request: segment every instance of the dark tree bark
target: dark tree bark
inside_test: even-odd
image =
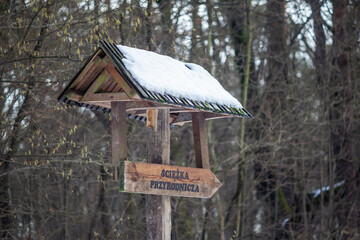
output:
[[[321,3],[317,0],[315,1],[307,0],[307,2],[310,6],[312,11],[312,18],[314,22],[315,44],[316,42],[315,57],[315,63],[317,78],[317,84],[322,85],[326,83],[325,80],[326,80],[325,76],[326,64],[326,37],[325,35],[323,23],[324,21],[321,15]]]
[[[287,72],[287,67],[288,55],[286,47],[286,19],[285,14],[286,0],[268,0],[266,8],[266,21],[267,19],[266,31],[268,39],[267,52],[267,73],[265,85],[270,92],[265,91],[261,97],[260,108],[263,125],[267,132],[266,140],[275,143],[260,150],[265,158],[255,164],[255,178],[260,179],[257,187],[259,195],[263,197],[266,203],[266,212],[264,218],[265,224],[272,226],[268,233],[272,240],[284,236],[280,236],[280,229],[281,221],[290,214],[287,205],[283,190],[287,185],[279,183],[286,181],[281,173],[283,168],[282,160],[285,156],[284,150],[277,148],[277,144],[282,144],[278,141],[283,137],[283,130],[285,126],[288,108],[286,98],[288,89]]]
[[[152,15],[152,6],[153,0],[148,0],[147,8],[146,11],[145,22],[146,38],[146,42],[148,49],[148,50],[153,51],[155,50],[154,39],[153,41],[152,32],[152,27],[151,23]]]
[[[228,21],[230,26],[230,32],[232,37],[232,41],[235,52],[235,59],[238,71],[239,72],[241,81],[243,81],[244,77],[244,73],[246,54],[247,33],[246,24],[246,12],[245,10],[246,6],[245,1],[242,1],[237,4],[233,0],[229,2],[230,6],[228,7],[226,12]]]
[[[247,45],[245,14],[240,14],[245,12],[245,5],[243,1],[239,3],[233,0],[229,0],[231,1],[227,1],[228,6],[226,6],[224,11],[227,19],[228,24],[230,27],[230,31],[232,39],[232,44],[235,51],[235,57],[236,67],[238,71],[239,77],[241,84],[244,80],[244,65],[246,58],[246,43]],[[236,191],[232,199],[231,203],[227,212],[225,223],[229,222],[231,218],[231,214],[235,214],[235,211],[230,210],[235,206],[242,188],[242,174],[243,170],[241,165],[243,159],[239,159],[240,164],[239,165],[237,184]]]
[[[315,43],[316,44],[315,55],[313,60],[315,67],[316,73],[316,87],[318,91],[318,96],[320,100],[321,105],[319,110],[321,113],[319,118],[319,122],[328,122],[329,119],[328,108],[329,101],[328,90],[325,86],[328,86],[328,82],[327,77],[328,72],[326,66],[327,66],[326,55],[326,39],[323,22],[324,21],[321,15],[321,9],[322,3],[317,0],[316,1],[306,0],[306,2],[310,5],[312,12],[312,18],[314,23]],[[328,220],[328,226],[331,226],[332,217],[325,219],[324,197],[324,193],[321,191],[320,200],[320,229],[324,229],[324,221]],[[328,125],[322,124],[320,125],[318,134],[322,136],[323,139],[327,139],[329,137],[328,133],[329,133]],[[324,185],[324,172],[325,164],[323,158],[319,158],[320,175],[320,179],[321,185]],[[333,190],[331,190],[329,202],[329,206],[327,210],[329,216],[332,216],[333,202]],[[328,154],[329,150],[329,145],[326,141],[319,143],[321,150]],[[333,165],[332,161],[329,161],[328,166],[331,170]],[[332,179],[332,175],[329,171],[329,178]],[[333,186],[333,181],[330,181],[329,185]],[[323,234],[321,230],[319,234]],[[305,214],[303,218],[307,217]],[[307,221],[304,218],[303,221]]]
[[[193,27],[191,35],[191,42],[190,57],[189,61],[191,62],[195,62],[199,64],[202,64],[198,61],[200,60],[199,56],[205,56],[205,48],[203,44],[202,37],[202,20],[198,13],[200,4],[198,0],[191,0],[192,9],[191,12]]]
[[[162,53],[167,54],[165,55],[173,56],[174,54],[174,50],[173,40],[174,35],[173,32],[177,32],[172,23],[171,15],[173,6],[171,1],[169,0],[156,0],[159,5],[159,9],[161,13],[161,19],[162,35],[162,39],[160,43]]]
[[[251,59],[251,51],[252,47],[251,32],[251,1],[227,1],[228,6],[225,11],[226,17],[230,27],[230,31],[232,39],[232,45],[235,51],[235,58],[236,68],[238,72],[239,83],[239,87],[241,90],[240,98],[245,107],[248,97],[248,83],[251,73],[251,67],[253,63]],[[226,226],[229,222],[232,214],[236,215],[235,225],[236,235],[245,239],[252,237],[253,229],[253,208],[246,207],[251,195],[251,193],[252,165],[246,160],[247,156],[246,152],[239,155],[238,164],[236,191],[229,206],[225,220]],[[243,151],[244,147],[245,124],[242,119],[239,132],[240,152]],[[229,224],[229,229],[233,228],[232,224]],[[235,211],[231,211],[231,207],[237,210]]]
[[[336,162],[336,175],[338,181],[345,180],[345,186],[341,201],[336,209],[336,213],[339,219],[342,229],[345,239],[353,237],[354,229],[359,226],[358,219],[357,184],[356,177],[358,165],[355,161],[353,143],[353,100],[354,96],[351,76],[350,61],[350,52],[354,50],[350,48],[349,36],[354,33],[349,32],[347,17],[348,11],[348,1],[343,0],[333,1],[333,46],[332,50],[333,56],[333,65],[331,81],[332,92],[331,94],[330,115],[332,152]]]
[[[8,140],[8,145],[4,145],[8,149],[2,149],[0,160],[1,165],[0,180],[1,185],[0,190],[0,213],[1,223],[0,227],[1,231],[0,234],[3,239],[7,239],[11,237],[11,229],[16,227],[12,225],[11,205],[10,186],[10,180],[11,160],[13,154],[17,152],[19,142],[20,142],[22,126],[21,123],[29,114],[29,110],[31,109],[33,100],[32,93],[36,85],[35,81],[36,79],[33,73],[31,73],[31,70],[26,71],[29,77],[26,80],[28,86],[24,92],[24,99],[21,105],[14,120],[13,127]],[[48,25],[49,21],[49,18],[44,18],[42,26],[39,32],[39,37],[34,47],[33,52],[39,52],[41,50]],[[49,11],[50,3],[47,3],[46,11]],[[30,64],[33,64],[34,60],[30,58]]]
[[[286,25],[285,12],[286,0],[269,0],[267,6],[267,17],[268,39],[268,46],[269,68],[269,72],[268,81],[277,82],[285,82],[287,77],[286,66],[287,62],[286,41]]]

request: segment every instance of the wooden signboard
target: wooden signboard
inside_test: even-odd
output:
[[[144,163],[128,161],[120,161],[120,191],[125,192],[149,194],[188,197],[209,198],[221,187],[221,183],[212,172],[208,169],[183,167],[159,164]]]

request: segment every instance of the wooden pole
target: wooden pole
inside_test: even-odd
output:
[[[209,156],[208,148],[208,144],[206,128],[206,124],[205,117],[203,112],[195,112],[190,114],[192,114],[193,137],[194,141],[196,164],[196,168],[201,168],[210,169]]]
[[[152,110],[148,110],[148,115],[157,118],[157,124],[147,124],[147,163],[170,164],[170,113],[169,109],[159,109],[158,111]],[[170,196],[146,195],[146,213],[147,235],[147,240],[171,240],[171,211]]]
[[[119,162],[127,159],[127,138],[126,115],[126,102],[112,101],[111,104],[111,109],[112,117],[111,115],[112,135],[112,162],[114,167],[113,176],[114,180],[118,180],[119,174]]]

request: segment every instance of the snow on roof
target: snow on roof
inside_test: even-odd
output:
[[[203,101],[225,105],[230,107],[243,108],[240,102],[222,87],[218,80],[214,78],[211,74],[202,67],[193,63],[185,63],[172,58],[149,51],[118,45],[117,46],[125,58],[122,61],[126,68],[140,85],[148,90],[161,94],[168,94],[177,97],[187,98],[198,101]]]

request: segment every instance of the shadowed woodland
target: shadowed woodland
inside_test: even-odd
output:
[[[210,199],[172,197],[172,239],[360,239],[360,170],[359,166],[360,146],[360,47],[360,2],[351,0],[269,0],[265,1],[257,0],[140,0],[1,0],[0,5],[0,200],[0,239],[146,239],[145,196],[140,194],[119,193],[117,184],[111,181],[111,114],[57,103],[57,97],[87,59],[97,49],[100,39],[153,51],[187,62],[194,62],[206,68],[256,119],[250,120],[231,118],[208,121],[207,126],[211,169],[223,184],[220,190]],[[196,167],[191,123],[171,128],[171,165]],[[146,161],[146,126],[143,122],[128,119],[128,160]]]

